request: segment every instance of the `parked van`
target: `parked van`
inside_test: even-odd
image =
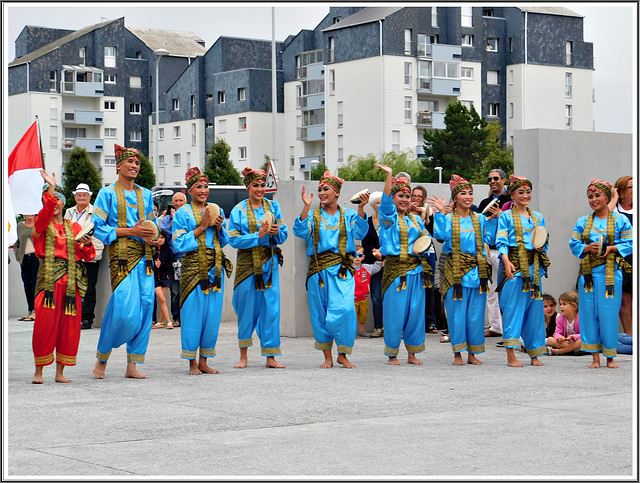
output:
[[[248,193],[243,185],[223,185],[209,184],[210,191],[207,201],[217,203],[224,211],[227,218],[233,207],[241,201],[248,198]],[[188,202],[192,201],[185,185],[180,186],[176,185],[174,186],[156,186],[152,188],[152,199],[158,203],[158,214],[162,213],[171,204],[174,193],[181,192],[185,194]],[[273,192],[265,193],[265,198],[273,199]]]

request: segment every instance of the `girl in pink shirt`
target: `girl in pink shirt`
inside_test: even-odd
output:
[[[581,340],[579,324],[578,307],[578,293],[573,291],[562,293],[558,300],[561,314],[556,317],[556,328],[553,336],[547,338],[547,353],[550,355],[560,355],[579,351],[581,347]]]

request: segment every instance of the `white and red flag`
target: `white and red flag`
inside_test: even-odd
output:
[[[15,214],[37,214],[42,207],[42,190],[44,182],[39,170],[43,168],[42,157],[38,128],[36,120],[18,142],[9,156],[8,163],[8,172],[9,188]]]

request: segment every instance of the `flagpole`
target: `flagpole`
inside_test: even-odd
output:
[[[35,116],[36,121],[36,125],[38,134],[38,138],[40,150],[42,169],[46,170],[45,165],[45,160],[42,143],[41,138],[41,134],[38,115]]]

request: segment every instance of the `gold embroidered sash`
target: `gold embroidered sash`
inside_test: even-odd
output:
[[[334,252],[326,251],[310,257],[310,261],[305,288],[307,288],[308,279],[313,275],[320,272],[325,269],[338,264],[342,264],[341,269],[339,270],[345,269],[345,279],[347,269],[352,275],[356,272],[353,266],[353,255],[347,255],[347,261],[339,254]],[[324,288],[324,283],[319,275],[319,285]]]
[[[525,246],[523,236],[523,229],[520,215],[515,206],[511,209],[517,248],[516,252],[523,283],[522,292],[532,292],[532,298],[538,300],[542,299],[539,283],[540,276],[539,274],[541,253],[547,253],[535,250],[528,252]],[[526,209],[530,217],[534,224],[534,231],[538,224],[538,220],[534,215],[531,209],[527,205]],[[533,253],[533,261],[525,264],[525,260],[528,260],[529,253]],[[534,271],[532,280],[529,265],[533,264]],[[515,265],[514,260],[509,256],[511,262]],[[547,267],[550,264],[547,255]]]
[[[256,290],[261,291],[265,290],[265,285],[262,277],[263,273],[262,266],[267,261],[262,261],[261,249],[266,247],[257,246],[250,249],[252,257],[252,266]],[[247,216],[250,234],[258,231],[254,210],[249,200],[247,200]],[[267,200],[263,198],[262,205],[265,215],[270,212],[270,206]],[[270,258],[274,253],[274,245],[271,235],[267,235],[269,239],[269,244]],[[271,272],[267,281],[266,288],[270,288],[272,283],[273,264],[271,267]],[[283,261],[282,254],[280,250],[279,262],[282,267]],[[243,280],[237,280],[237,274],[234,287]],[[240,264],[240,250],[238,256],[237,263]]]
[[[314,210],[313,215],[314,230],[313,239],[314,254],[310,264],[307,279],[312,275],[328,267],[341,263],[341,267],[339,270],[338,276],[345,280],[347,270],[353,274],[355,270],[353,267],[353,255],[347,254],[346,249],[347,242],[346,227],[344,216],[344,207],[337,206],[340,213],[339,222],[339,242],[338,244],[339,254],[333,254],[338,256],[339,260],[332,263],[329,259],[334,260],[334,256],[319,254],[318,251],[320,232],[321,208]],[[320,287],[324,287],[324,283],[320,274],[318,281]],[[322,260],[318,259],[322,255]]]
[[[112,290],[115,290],[118,285],[125,279],[146,254],[146,245],[136,240],[125,237],[120,237],[117,242],[108,246],[110,274]],[[119,252],[118,241],[122,239],[126,240],[127,250],[124,268],[122,262],[119,258]],[[151,254],[151,259],[154,257]]]
[[[252,275],[262,278],[262,269],[258,276],[255,272],[254,268],[257,254],[257,260],[261,267],[271,259],[274,253],[277,256],[278,262],[282,267],[283,263],[283,259],[282,250],[278,247],[257,246],[249,249],[241,249],[237,250],[236,268],[234,284],[234,289],[242,282]],[[271,284],[267,283],[267,288],[270,288]]]
[[[526,266],[529,267],[537,259],[539,264],[545,271],[545,277],[547,277],[547,270],[550,265],[550,261],[546,252],[539,252],[535,250],[525,250],[526,254]],[[514,267],[513,274],[521,271],[520,259],[518,255],[518,248],[514,247],[509,247],[509,251],[508,256]],[[502,281],[496,289],[496,292],[500,292],[508,279],[505,268],[503,265],[502,277]],[[532,292],[531,298],[541,299],[536,297],[534,290],[528,290]],[[534,287],[539,287],[537,284],[539,279],[539,274]],[[524,288],[522,292],[526,292]]]
[[[460,223],[460,218],[458,212],[454,211],[452,215],[452,253],[448,260],[452,260],[452,268],[450,272],[454,289],[453,300],[462,300],[462,276],[470,270],[463,271],[461,265],[461,258],[462,254],[461,250]],[[470,212],[471,219],[474,227],[475,240],[476,246],[476,263],[470,267],[478,266],[478,273],[480,281],[479,293],[486,293],[489,291],[488,280],[490,268],[487,263],[483,255],[483,250],[482,233],[478,216],[475,212]],[[466,269],[468,266],[468,260],[465,264]]]
[[[63,224],[65,235],[66,247],[66,253],[68,260],[65,268],[68,276],[64,309],[65,315],[76,315],[75,295],[78,266],[76,259],[75,246],[75,237],[71,228],[71,222],[63,218]],[[53,226],[53,222],[50,222],[45,233],[45,250],[44,267],[55,267],[55,230]],[[53,270],[46,270],[45,268],[43,281],[45,293],[42,305],[46,308],[55,308],[54,298],[54,282],[60,278],[54,280]]]
[[[201,256],[199,250],[194,250],[186,253],[182,259],[182,270],[180,278],[180,307],[182,307],[183,303],[194,289],[199,285],[202,287],[202,281]],[[229,279],[233,270],[233,263],[227,259],[223,251],[220,255],[214,253],[217,251],[208,247],[205,249],[204,262],[204,274],[209,277],[208,272],[216,263],[219,258],[221,264],[217,267],[220,271],[224,270]],[[208,293],[208,290],[203,290],[204,293]],[[219,253],[223,250],[218,249]]]
[[[445,263],[443,284],[442,295],[443,300],[448,290],[452,287],[454,287],[454,300],[462,300],[462,295],[461,280],[463,276],[477,266],[478,266],[478,261],[477,257],[469,253],[464,252],[460,252],[459,261],[459,265],[456,267],[452,256],[448,256]],[[460,283],[459,298],[456,298],[456,282]],[[478,292],[483,293],[482,282]],[[489,265],[488,269],[489,273],[491,269]]]
[[[56,256],[50,264],[47,260],[41,260],[38,271],[35,292],[36,296],[45,289],[46,293],[46,279],[50,276],[54,285],[58,281],[68,272],[68,260]],[[86,274],[86,270],[84,264],[80,263],[77,266],[77,274],[75,282],[72,286],[68,276],[67,281],[67,297],[69,297],[69,287],[72,287],[74,301],[75,303],[75,288],[77,287],[80,293],[81,297],[84,297],[87,289],[88,282]],[[55,308],[55,304],[46,305],[42,304],[47,308]],[[65,315],[76,315],[66,313],[66,301],[65,304]],[[53,301],[53,294],[50,299]]]

